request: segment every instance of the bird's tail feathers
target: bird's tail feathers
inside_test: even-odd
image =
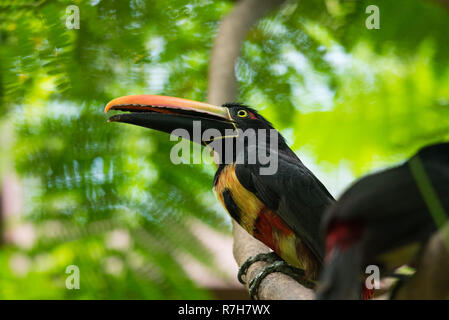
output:
[[[325,261],[325,266],[321,275],[317,291],[317,299],[324,300],[344,300],[348,299],[352,300],[356,300],[361,298],[370,297],[370,293],[366,290],[362,290],[362,283],[360,273],[360,251],[357,244],[355,246],[342,249],[337,246],[332,249],[326,254]]]
[[[361,221],[341,221],[335,220],[328,224],[326,240],[325,266],[322,272],[318,294],[318,298],[323,299],[368,299],[373,297],[373,290],[366,287],[362,280],[361,272],[363,245],[363,236],[365,229],[365,224]]]

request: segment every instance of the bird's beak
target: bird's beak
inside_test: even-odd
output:
[[[136,125],[178,135],[176,129],[183,129],[187,131],[189,135],[189,139],[196,142],[206,143],[214,140],[207,136],[203,138],[203,133],[208,129],[215,129],[216,136],[224,136],[229,134],[230,130],[235,130],[235,125],[229,113],[228,108],[180,98],[154,95],[132,95],[114,99],[107,104],[104,111],[106,113],[110,110],[130,111],[126,113],[114,115],[109,118],[108,122],[122,122]],[[201,142],[193,134],[198,134],[198,130],[194,130],[194,121],[200,121],[195,125],[200,126]]]

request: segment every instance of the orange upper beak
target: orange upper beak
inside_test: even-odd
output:
[[[106,114],[109,110],[129,111],[131,113],[124,113],[115,115],[109,118],[109,122],[122,122],[132,124],[170,133],[179,128],[187,130],[189,133],[193,132],[193,128],[194,122],[200,121],[202,133],[207,129],[217,129],[224,137],[226,129],[235,130],[234,122],[230,114],[228,108],[180,98],[154,95],[132,95],[114,99],[107,104],[104,110]],[[205,144],[208,140],[203,141]]]
[[[228,109],[223,107],[181,98],[155,95],[131,95],[129,96],[125,96],[114,99],[107,104],[104,111],[106,113],[110,110],[135,111],[140,112],[150,111],[161,113],[182,113],[182,111],[201,113],[229,120],[231,120],[229,114]]]

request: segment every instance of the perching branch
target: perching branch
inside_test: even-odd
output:
[[[232,12],[222,20],[212,51],[209,72],[209,82],[208,103],[220,105],[226,102],[236,101],[237,95],[237,82],[235,76],[235,65],[243,42],[250,28],[267,13],[281,5],[286,0],[240,0],[236,5]],[[313,299],[313,291],[302,286],[287,275],[280,273],[272,273],[261,282],[259,289],[259,299]],[[233,226],[234,248],[233,253],[239,267],[251,256],[270,251],[270,249],[252,237],[234,221]],[[246,278],[247,283],[268,264],[263,262],[254,263],[249,269]]]
[[[429,241],[425,250],[421,257],[417,267],[417,271],[410,280],[401,287],[396,294],[395,298],[403,300],[420,299],[432,300],[437,299],[449,299],[449,223],[447,223],[444,228],[434,234]]]
[[[258,293],[258,298],[262,300],[311,300],[315,297],[313,290],[307,288],[301,285],[294,279],[282,273],[271,273],[261,283]],[[270,249],[260,242],[252,237],[241,227],[236,223],[234,223],[234,256],[239,266],[241,266],[247,259],[260,253],[270,252]],[[249,269],[246,276],[247,285],[268,263],[262,262],[255,262]]]

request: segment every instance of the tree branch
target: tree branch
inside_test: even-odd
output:
[[[261,283],[258,293],[258,298],[262,300],[312,300],[315,296],[314,291],[301,285],[294,279],[282,273],[271,273]],[[234,256],[239,266],[241,266],[247,259],[260,253],[270,252],[271,250],[263,244],[249,235],[244,229],[234,222],[234,251],[233,249]],[[246,285],[248,289],[248,283],[268,264],[264,262],[255,262],[249,269],[246,276]]]
[[[449,299],[449,223],[447,223],[444,228],[434,234],[429,241],[423,254],[418,264],[417,271],[410,280],[405,283],[398,291],[395,296],[395,299],[405,300],[420,299],[432,300],[435,299]]]
[[[267,13],[281,5],[286,0],[267,0],[263,1],[257,0],[240,0],[236,5],[232,12],[227,15],[221,22],[212,50],[209,68],[209,81],[208,102],[212,104],[216,104],[220,105],[227,102],[232,102],[236,100],[237,96],[237,82],[235,76],[235,65],[242,45],[250,28],[261,18]]]
[[[263,16],[281,5],[285,0],[240,0],[236,5],[232,12],[222,20],[212,51],[209,72],[209,80],[208,103],[220,105],[226,102],[236,101],[237,95],[237,82],[235,76],[235,66],[242,45],[250,28]],[[267,276],[262,282],[259,288],[259,299],[312,299],[314,295],[312,290],[304,287],[288,276],[280,273],[274,273]],[[234,255],[239,267],[251,256],[270,251],[270,249],[252,237],[241,227],[233,221]],[[259,262],[253,264],[248,270],[246,279],[248,284],[267,263]]]

